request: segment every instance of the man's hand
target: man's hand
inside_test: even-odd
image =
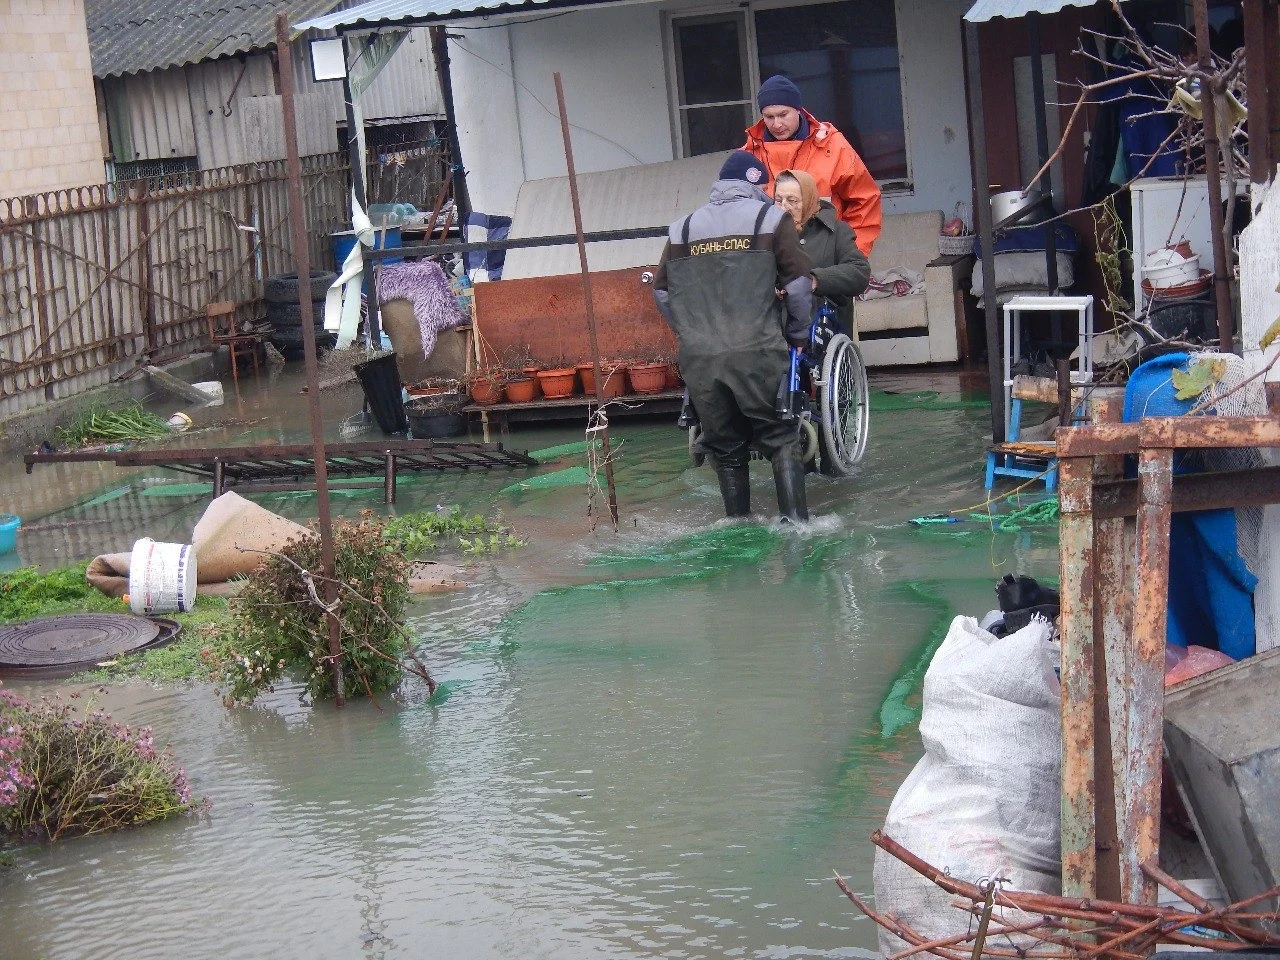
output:
[[[815,275],[811,275],[811,289],[816,292],[818,284],[818,279]]]

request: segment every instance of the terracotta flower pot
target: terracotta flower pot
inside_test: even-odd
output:
[[[684,382],[681,376],[678,364],[669,362],[666,366],[665,389],[672,390],[683,387]]]
[[[559,369],[543,370],[537,374],[538,381],[545,396],[550,399],[570,397],[574,394],[577,377],[577,371],[573,368],[557,368]]]
[[[623,395],[626,391],[626,382],[625,369],[615,361],[602,362],[602,369],[605,373],[605,379],[602,392],[605,399],[614,398]],[[577,369],[582,381],[584,393],[588,396],[594,396],[595,390],[594,365],[590,363],[579,365]]]
[[[536,397],[538,389],[536,380],[522,377],[507,384],[505,391],[507,401],[513,403],[523,403],[532,401]]]
[[[502,385],[494,378],[484,378],[473,381],[470,386],[470,394],[472,401],[479,405],[488,405],[495,404],[501,401],[503,394]]]
[[[541,369],[540,367],[531,365],[524,367],[520,370],[520,375],[532,382],[534,389],[534,398],[541,396],[542,392],[537,376]]]
[[[660,393],[665,388],[667,373],[667,365],[663,363],[633,364],[628,370],[632,389],[635,393],[644,394]]]

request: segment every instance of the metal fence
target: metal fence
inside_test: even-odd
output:
[[[252,311],[261,300],[263,276],[292,270],[285,163],[281,161],[181,174],[142,181],[78,188],[0,201],[0,413],[9,413],[100,385],[140,362],[176,358],[201,347],[207,339],[205,308],[211,301],[236,300]],[[331,263],[330,234],[348,223],[349,169],[343,154],[303,158],[303,190],[312,263],[321,266]]]

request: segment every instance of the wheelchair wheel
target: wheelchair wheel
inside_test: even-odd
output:
[[[700,467],[705,463],[706,455],[700,443],[702,433],[700,425],[696,423],[687,429],[688,454],[693,467]]]
[[[820,427],[824,467],[836,475],[849,475],[865,453],[869,421],[869,389],[864,365],[859,348],[845,334],[838,334],[829,341],[823,356],[820,395]]]

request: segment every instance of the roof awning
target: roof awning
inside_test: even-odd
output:
[[[434,22],[442,23],[474,16],[502,14],[514,14],[553,7],[559,9],[595,5],[603,0],[509,0],[408,0],[368,0],[368,2],[326,15],[313,18],[294,25],[296,30],[371,29],[382,26],[415,25]]]
[[[1051,14],[1057,13],[1068,7],[1091,7],[1100,0],[976,0],[972,7],[966,12],[963,19],[968,22],[981,23],[997,18],[1018,19],[1030,13]]]

